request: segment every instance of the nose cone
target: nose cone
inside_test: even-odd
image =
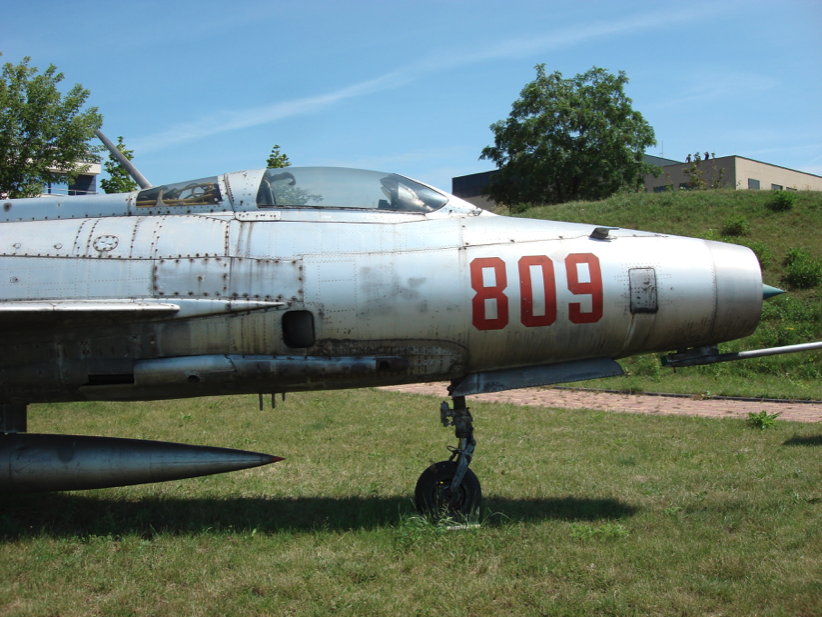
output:
[[[785,291],[765,284],[762,285],[763,296],[763,300],[767,300],[771,298],[781,294],[786,293]]]
[[[754,253],[746,247],[718,242],[706,242],[710,250],[714,264],[715,278],[715,315],[712,339],[717,342],[732,340],[750,335],[756,328],[760,320],[763,298],[763,289],[760,266]]]

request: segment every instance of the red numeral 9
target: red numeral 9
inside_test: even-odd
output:
[[[598,258],[594,254],[587,253],[583,254],[570,254],[565,259],[568,288],[574,295],[591,295],[591,312],[582,312],[581,303],[569,303],[569,318],[572,323],[579,324],[594,323],[600,320],[603,314],[603,291],[601,271]],[[583,264],[587,265],[589,276],[589,282],[579,282],[579,270],[577,266]]]

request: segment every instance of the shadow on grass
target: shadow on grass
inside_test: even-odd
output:
[[[815,436],[795,436],[785,441],[782,445],[791,446],[822,446],[822,435],[817,435]]]
[[[236,533],[274,533],[287,531],[369,529],[397,523],[415,511],[411,498],[350,497],[340,498],[304,497],[291,499],[273,498],[198,499],[148,498],[137,501],[125,501],[97,496],[54,493],[48,494],[6,496],[0,506],[0,541],[13,541],[21,537],[44,535],[54,537],[117,537],[133,535],[149,538],[159,534],[190,535],[207,532]],[[489,524],[498,524],[513,520],[547,520],[590,521],[621,518],[633,515],[638,509],[613,499],[577,499],[572,497],[522,500],[491,497],[485,500]]]

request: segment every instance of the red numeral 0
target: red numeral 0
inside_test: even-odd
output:
[[[521,303],[521,323],[527,327],[549,326],[556,321],[556,293],[555,278],[553,262],[546,256],[528,256],[520,259],[518,264],[519,268]],[[541,270],[544,293],[544,314],[540,316],[534,315],[534,309],[533,286],[531,266],[539,266]]]

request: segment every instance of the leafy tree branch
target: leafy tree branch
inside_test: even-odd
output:
[[[42,193],[44,185],[51,182],[71,181],[88,168],[88,163],[97,161],[100,147],[90,145],[95,130],[102,125],[102,117],[95,106],[82,110],[90,91],[77,84],[63,95],[56,86],[65,78],[52,64],[41,74],[36,67],[29,67],[30,58],[26,57],[18,64],[4,63],[0,80],[0,194],[11,198],[36,196]]]
[[[105,193],[120,193],[133,191],[137,189],[138,185],[131,177],[126,169],[125,170],[110,152],[108,160],[104,164],[104,169],[111,176],[107,179],[101,179],[100,184]],[[133,160],[133,151],[126,149],[122,136],[119,136],[116,148],[129,160]]]

